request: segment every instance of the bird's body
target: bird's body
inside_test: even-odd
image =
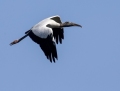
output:
[[[57,53],[56,46],[53,34],[54,31],[52,29],[53,27],[58,28],[59,28],[60,24],[61,23],[58,23],[52,19],[53,17],[58,18],[56,19],[60,19],[59,16],[55,16],[51,17],[50,17],[43,20],[35,25],[30,29],[31,31],[29,35],[30,38],[35,42],[40,45],[41,48],[48,59],[52,62],[52,59],[55,63],[55,57],[57,60]],[[51,24],[53,25],[48,25]]]
[[[48,35],[53,34],[52,26],[53,27],[59,27],[60,25],[60,24],[53,20],[52,17],[48,17],[50,18],[47,18],[43,20],[31,28],[32,32],[39,37],[43,38],[47,38]],[[60,19],[59,16],[52,16],[58,18]],[[53,26],[48,25],[50,24],[53,24]]]
[[[82,27],[83,26],[70,22],[68,22],[62,23],[59,16],[57,16],[59,15],[53,16],[45,19],[35,25],[29,30],[24,33],[27,34],[18,40],[13,41],[11,44],[12,45],[17,43],[23,39],[27,36],[28,36],[35,42],[40,46],[44,53],[48,60],[49,58],[50,62],[54,61],[55,63],[55,59],[58,59],[56,46],[56,42],[58,45],[58,42],[62,43],[62,39],[64,39],[64,32],[63,27],[76,26]]]

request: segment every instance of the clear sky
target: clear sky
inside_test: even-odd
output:
[[[0,91],[120,91],[120,0],[1,0],[0,3]],[[22,41],[18,44],[13,46],[9,46],[9,43],[18,38],[22,37],[25,34],[23,33],[32,27],[32,26],[40,21],[45,18],[49,17],[54,15],[60,15],[63,22],[68,21],[74,22],[82,25],[84,28],[73,27],[69,28],[65,28],[65,38],[62,45],[61,44],[57,45],[58,57],[58,61],[55,63],[51,63],[47,60],[39,46],[35,43],[28,37]]]

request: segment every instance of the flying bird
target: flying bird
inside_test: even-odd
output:
[[[66,27],[77,26],[82,28],[82,26],[78,24],[71,22],[67,22],[69,21],[62,23],[60,18],[57,14],[56,16],[53,16],[45,19],[41,21],[32,27],[32,28],[25,32],[25,35],[17,40],[15,40],[9,44],[12,45],[13,45],[20,42],[22,40],[28,36],[36,43],[39,45],[44,53],[48,60],[50,60],[50,62],[55,62],[58,58],[56,46],[56,42],[58,45],[58,43],[62,44],[62,40],[64,39],[64,31],[63,27]]]

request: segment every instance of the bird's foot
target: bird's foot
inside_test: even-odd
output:
[[[18,40],[14,40],[14,41],[10,43],[10,47],[11,46],[19,42]]]

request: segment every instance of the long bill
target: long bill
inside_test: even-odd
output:
[[[10,47],[11,46],[18,43],[29,35],[29,33],[27,33],[27,34],[17,40],[14,40],[14,41],[10,43]]]
[[[65,22],[61,24],[60,27],[66,27],[77,26],[82,28],[83,27],[79,24],[78,24],[71,22]]]

